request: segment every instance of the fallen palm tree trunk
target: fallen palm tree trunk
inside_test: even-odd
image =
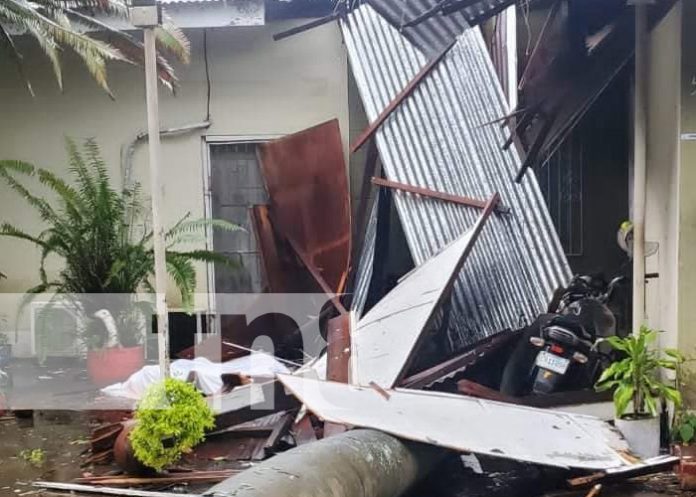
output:
[[[375,430],[354,430],[284,452],[211,488],[205,494],[218,497],[228,496],[243,497],[398,497],[432,469],[444,453],[435,447],[409,443]]]

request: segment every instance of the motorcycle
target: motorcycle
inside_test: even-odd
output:
[[[610,351],[603,348],[602,339],[616,334],[616,319],[608,305],[617,288],[625,281],[625,277],[617,277],[607,284],[600,278],[585,276],[576,276],[566,288],[556,293],[547,313],[542,315],[522,332],[522,336],[507,362],[503,372],[500,389],[505,395],[518,396],[533,394],[547,394],[562,391],[588,388],[592,386],[603,369],[611,362]]]

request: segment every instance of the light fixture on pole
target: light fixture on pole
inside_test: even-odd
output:
[[[166,254],[165,235],[160,213],[162,194],[162,184],[160,176],[160,131],[158,107],[158,93],[157,56],[155,38],[155,29],[161,22],[161,9],[155,0],[132,0],[130,8],[130,19],[133,26],[143,29],[144,39],[145,73],[148,131],[150,183],[152,206],[152,221],[154,254],[156,305],[158,341],[158,356],[160,368],[163,377],[169,377],[168,332],[168,318],[166,297],[167,287]]]

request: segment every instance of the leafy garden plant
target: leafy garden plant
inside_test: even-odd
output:
[[[135,414],[137,423],[130,435],[130,441],[136,458],[144,465],[159,471],[176,462],[185,453],[189,452],[193,447],[204,439],[205,431],[214,427],[214,416],[212,410],[203,397],[193,384],[178,379],[168,378],[151,386],[140,401]]]
[[[696,414],[688,412],[680,411],[675,414],[675,416],[671,436],[674,443],[685,445],[691,445],[696,439]]]
[[[613,390],[613,397],[617,418],[640,418],[657,416],[659,410],[658,401],[663,398],[677,406],[681,405],[681,395],[674,382],[664,382],[659,379],[660,369],[676,370],[683,358],[677,350],[667,349],[661,354],[651,346],[656,341],[657,331],[642,326],[637,336],[631,335],[624,338],[616,337],[609,337],[605,339],[613,348],[623,354],[624,358],[611,364],[602,374],[595,387],[599,391]],[[630,403],[632,406],[632,413],[626,414]]]
[[[119,191],[113,186],[96,142],[90,138],[79,147],[73,140],[67,140],[70,182],[52,172],[21,161],[0,160],[0,177],[38,213],[46,228],[37,235],[7,223],[0,224],[0,235],[29,242],[40,248],[39,284],[26,292],[31,295],[48,292],[72,295],[117,294],[134,294],[139,291],[155,292],[150,280],[154,273],[153,233],[145,221],[141,186],[136,183]],[[219,263],[234,267],[234,263],[223,255],[204,249],[179,250],[187,244],[203,244],[207,229],[238,230],[242,228],[224,221],[207,219],[193,220],[187,214],[166,232],[166,263],[168,272],[180,292],[184,308],[191,309],[196,285],[195,262]],[[121,342],[132,341],[133,304],[124,299],[113,299],[116,308],[109,310],[114,319]],[[18,177],[37,180],[52,194],[49,198],[34,193]],[[58,256],[65,263],[57,275],[50,277],[45,265],[49,256]],[[96,308],[82,310],[89,318],[102,308],[96,303]]]

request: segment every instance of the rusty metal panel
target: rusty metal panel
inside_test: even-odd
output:
[[[334,292],[339,293],[348,268],[350,252],[350,205],[348,181],[338,121],[334,120],[259,146],[259,159],[269,194],[272,218],[276,223],[275,227],[285,236],[293,240],[321,273],[323,278]]]
[[[336,381],[344,383],[348,383],[349,379],[349,366],[351,343],[350,332],[351,334],[351,317],[349,313],[345,313],[328,320],[327,329],[327,378],[332,381]]]
[[[453,394],[402,389],[386,390],[327,382],[287,375],[279,375],[280,381],[311,411],[325,421],[360,427],[376,429],[395,436],[463,452],[469,452],[557,467],[596,470],[633,466],[635,458],[626,456],[628,446],[618,433],[607,423],[594,417],[520,406]]]

